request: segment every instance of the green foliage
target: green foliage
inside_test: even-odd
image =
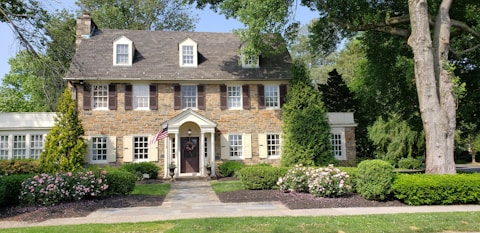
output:
[[[338,167],[341,171],[346,172],[349,176],[349,182],[348,182],[351,186],[352,187],[351,192],[356,192],[356,179],[358,171],[358,168],[356,167]]]
[[[22,182],[34,176],[31,174],[15,174],[17,175],[0,176],[0,206],[8,206],[6,205],[12,206],[16,205],[20,203],[19,198],[22,188]]]
[[[359,194],[365,198],[371,200],[384,200],[390,197],[392,190],[392,186],[395,176],[394,172],[394,167],[389,163],[385,161],[379,160],[366,160],[361,162],[358,166],[357,174],[355,180],[356,189]]]
[[[398,161],[398,168],[407,169],[421,169],[422,167],[422,163],[421,159],[415,158],[403,158]]]
[[[37,160],[25,159],[15,159],[11,160],[0,160],[0,175],[24,174],[31,174],[40,172],[40,165],[38,161]]]
[[[84,129],[78,116],[75,103],[72,97],[71,91],[67,88],[64,92],[59,102],[57,117],[55,119],[55,124],[50,131],[46,138],[45,148],[40,157],[40,163],[43,171],[47,173],[52,173],[60,171],[73,171],[81,169],[84,162],[87,146],[85,140],[81,137],[84,133]]]
[[[148,174],[151,179],[156,179],[160,170],[159,166],[153,163],[149,162],[142,162],[138,163],[126,163],[122,164],[120,168],[118,169],[129,172],[137,176],[138,181],[139,180],[143,179],[143,174]]]
[[[225,177],[230,177],[234,176],[236,172],[237,172],[244,167],[246,165],[237,161],[226,161],[219,165],[218,166],[219,171],[222,176]]]
[[[290,81],[290,88],[287,96],[287,100],[282,109],[283,128],[284,136],[284,148],[281,161],[282,166],[292,166],[296,164],[302,164],[306,166],[318,166],[331,164],[335,161],[333,153],[331,152],[330,131],[330,126],[326,114],[326,110],[321,99],[320,93],[311,85],[311,81],[304,64],[296,62],[291,69],[292,77]]]
[[[279,186],[280,190],[287,192],[308,192],[309,190],[308,181],[313,171],[313,167],[304,167],[304,166],[300,164],[298,165],[294,165],[296,166],[290,168],[285,176],[279,178],[277,183]]]
[[[383,117],[379,117],[375,123],[370,127],[368,127],[369,137],[372,142],[376,146],[376,150],[375,154],[376,158],[390,162],[392,165],[396,165],[401,158],[411,157],[421,155],[425,146],[423,133],[413,131],[405,120],[401,120],[399,115],[394,114],[388,121],[384,121]]]
[[[480,204],[480,174],[476,173],[470,174],[445,175],[425,174],[399,174],[394,183],[393,188],[396,198],[410,205],[431,205],[468,204]]]
[[[268,167],[262,166],[260,167],[244,167],[239,171],[240,179],[242,182],[244,188],[248,190],[261,190],[276,189],[278,188],[277,184],[277,180],[285,175],[289,168],[281,167]]]
[[[107,173],[106,178],[107,180],[108,188],[106,191],[106,195],[110,196],[111,195],[128,195],[134,190],[137,177],[133,174],[129,172],[119,170],[115,169],[107,169]]]

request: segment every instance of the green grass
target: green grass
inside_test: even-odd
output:
[[[168,183],[164,183],[166,184],[136,184],[134,189],[131,194],[134,195],[145,195],[162,196],[166,196],[168,193],[170,189],[170,184]]]
[[[194,219],[140,223],[102,224],[90,224],[66,226],[42,227],[7,229],[2,229],[1,232],[73,232],[161,232],[176,233],[231,232],[277,232],[281,233],[296,232],[329,232],[336,233],[340,232],[349,233],[370,233],[383,232],[387,233],[426,232],[444,232],[453,231],[457,232],[468,231],[476,231],[480,230],[480,212],[457,212],[453,213],[434,213],[400,214],[349,216],[305,217],[257,217],[223,218]]]
[[[212,180],[211,185],[215,193],[219,193],[233,191],[240,190],[244,190],[244,188],[242,182],[238,180],[235,180],[231,181],[213,181]]]

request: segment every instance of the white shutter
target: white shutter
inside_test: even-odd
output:
[[[87,144],[87,152],[85,156],[85,160],[87,163],[91,163],[92,159],[92,140],[91,136],[83,136],[84,140],[86,140]]]
[[[244,134],[243,137],[243,145],[244,158],[252,158],[251,138],[251,134]]]
[[[133,162],[133,140],[132,136],[124,136],[123,139],[123,162]]]
[[[116,136],[108,136],[107,141],[107,162],[116,162]]]
[[[221,159],[229,159],[230,145],[229,146],[228,134],[223,134],[220,136],[221,146]]]
[[[259,158],[267,158],[268,156],[268,152],[267,147],[268,149],[267,140],[266,134],[258,134],[258,142]]]
[[[158,141],[154,142],[156,143],[150,144],[149,143],[148,150],[148,160],[150,161],[157,162],[158,160]],[[150,143],[150,141],[156,135],[154,135],[148,138]],[[164,140],[163,138],[162,140]]]

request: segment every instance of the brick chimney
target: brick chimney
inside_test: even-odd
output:
[[[95,23],[93,21],[90,13],[86,12],[85,11],[82,15],[77,18],[76,22],[77,26],[76,31],[76,48],[78,49],[79,46],[83,38],[84,39],[89,39],[93,34],[96,27]]]

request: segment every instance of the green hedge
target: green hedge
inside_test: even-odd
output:
[[[125,163],[121,165],[120,170],[126,171],[131,173],[135,175],[139,181],[143,179],[143,174],[148,174],[151,179],[156,179],[158,176],[160,170],[159,166],[153,163],[149,162],[142,162],[138,163]]]
[[[279,177],[283,177],[287,173],[288,169],[287,167],[279,167],[257,166],[253,166],[251,167],[245,167],[240,170],[239,171],[240,178],[242,182],[245,189],[254,190],[259,190],[276,189],[278,188],[277,183]]]
[[[474,174],[439,175],[429,174],[398,174],[394,182],[393,187],[396,198],[410,205],[433,205],[464,204],[480,204],[480,174]]]
[[[0,160],[0,175],[4,175],[23,174],[30,174],[39,173],[41,169],[40,168],[40,164],[38,160],[26,159],[15,159],[11,160]]]
[[[237,172],[246,166],[246,165],[237,161],[228,161],[221,163],[218,167],[218,169],[220,173],[221,176],[226,177],[230,177],[234,176],[236,172]]]
[[[5,206],[10,205],[8,206],[18,205],[19,203],[19,198],[21,191],[22,182],[29,178],[33,177],[35,175],[29,174],[16,174],[18,175],[14,175],[4,176],[0,177],[0,206]]]
[[[108,169],[106,175],[107,183],[109,186],[107,190],[106,189],[106,194],[107,196],[112,195],[128,195],[134,190],[137,177],[133,174],[132,173],[120,170]]]
[[[356,167],[336,167],[342,171],[347,173],[348,174],[350,179],[350,183],[352,187],[351,192],[356,192],[356,186],[355,181],[357,176],[358,170],[358,168]]]

